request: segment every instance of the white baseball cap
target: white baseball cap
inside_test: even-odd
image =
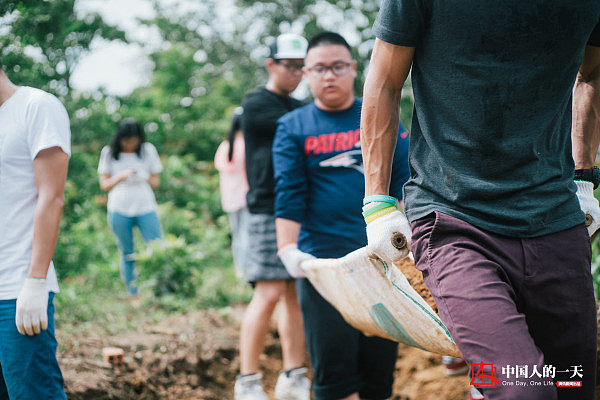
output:
[[[299,35],[291,33],[288,33],[279,35],[270,47],[270,58],[277,59],[305,59],[308,43],[306,39]]]

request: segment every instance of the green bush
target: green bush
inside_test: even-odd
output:
[[[175,207],[170,201],[159,206],[159,212],[166,237],[163,241],[152,243],[139,253],[137,258],[139,271],[138,278],[141,287],[150,287],[155,295],[161,296],[167,293],[173,293],[178,296],[187,297],[194,296],[197,288],[203,286],[203,271],[208,268],[226,268],[232,266],[233,262],[230,248],[231,243],[228,224],[226,216],[222,215],[214,221],[209,214],[197,214],[186,208]]]
[[[108,226],[105,208],[99,206],[91,200],[87,200],[78,209],[63,219],[56,249],[53,258],[59,278],[69,277],[85,274],[88,266],[92,264],[109,265],[118,263],[118,250],[115,238]]]
[[[161,184],[156,193],[158,204],[169,202],[178,208],[182,208],[191,211],[205,219],[208,224],[223,214],[220,203],[219,184],[218,174],[212,163],[198,161],[191,155],[179,156],[171,155],[163,159],[164,170],[161,174]]]
[[[142,251],[137,253],[138,284],[141,288],[150,287],[156,297],[166,293],[175,293],[181,296],[190,297],[195,295],[197,286],[201,284],[201,275],[198,267],[201,260],[204,256],[197,246],[187,245],[182,237],[178,238],[169,234],[166,238],[152,242]]]

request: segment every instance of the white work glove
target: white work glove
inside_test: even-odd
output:
[[[306,274],[299,264],[306,260],[315,259],[315,257],[307,253],[300,251],[297,247],[297,243],[290,243],[279,250],[277,254],[280,259],[284,265],[289,274],[294,278],[305,278]]]
[[[586,215],[586,226],[589,220],[591,222],[587,227],[590,237],[597,231],[600,226],[600,207],[598,201],[594,196],[593,182],[576,180],[575,183],[577,187],[577,191],[576,193],[582,210]]]
[[[389,262],[399,261],[407,256],[411,249],[411,231],[409,222],[403,212],[401,211],[397,202],[393,205],[387,202],[373,201],[363,206],[363,216],[367,224],[367,235],[368,243],[367,248],[369,252],[384,261]],[[395,233],[401,233],[406,238],[406,247],[400,250],[393,246],[391,239]]]
[[[48,324],[47,309],[48,301],[49,297],[47,288],[46,279],[40,279],[28,277],[17,298],[16,303],[16,310],[15,323],[20,334],[32,336],[39,333],[43,330],[47,329]]]

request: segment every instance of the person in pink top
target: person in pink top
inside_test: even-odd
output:
[[[232,242],[232,249],[236,274],[240,278],[244,278],[244,262],[247,245],[247,216],[246,195],[248,188],[245,165],[245,146],[241,124],[241,109],[236,109],[227,139],[220,143],[215,155],[214,161],[215,167],[219,172],[222,209],[228,214],[231,228]]]

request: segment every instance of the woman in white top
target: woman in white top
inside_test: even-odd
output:
[[[137,298],[138,290],[135,284],[133,228],[136,225],[146,242],[162,238],[161,227],[157,212],[157,205],[153,190],[159,186],[159,174],[163,169],[156,148],[150,143],[146,142],[142,126],[136,120],[128,118],[120,123],[111,144],[102,148],[98,170],[101,190],[108,191],[108,222],[116,236],[121,258],[121,274],[129,293],[132,297]]]

